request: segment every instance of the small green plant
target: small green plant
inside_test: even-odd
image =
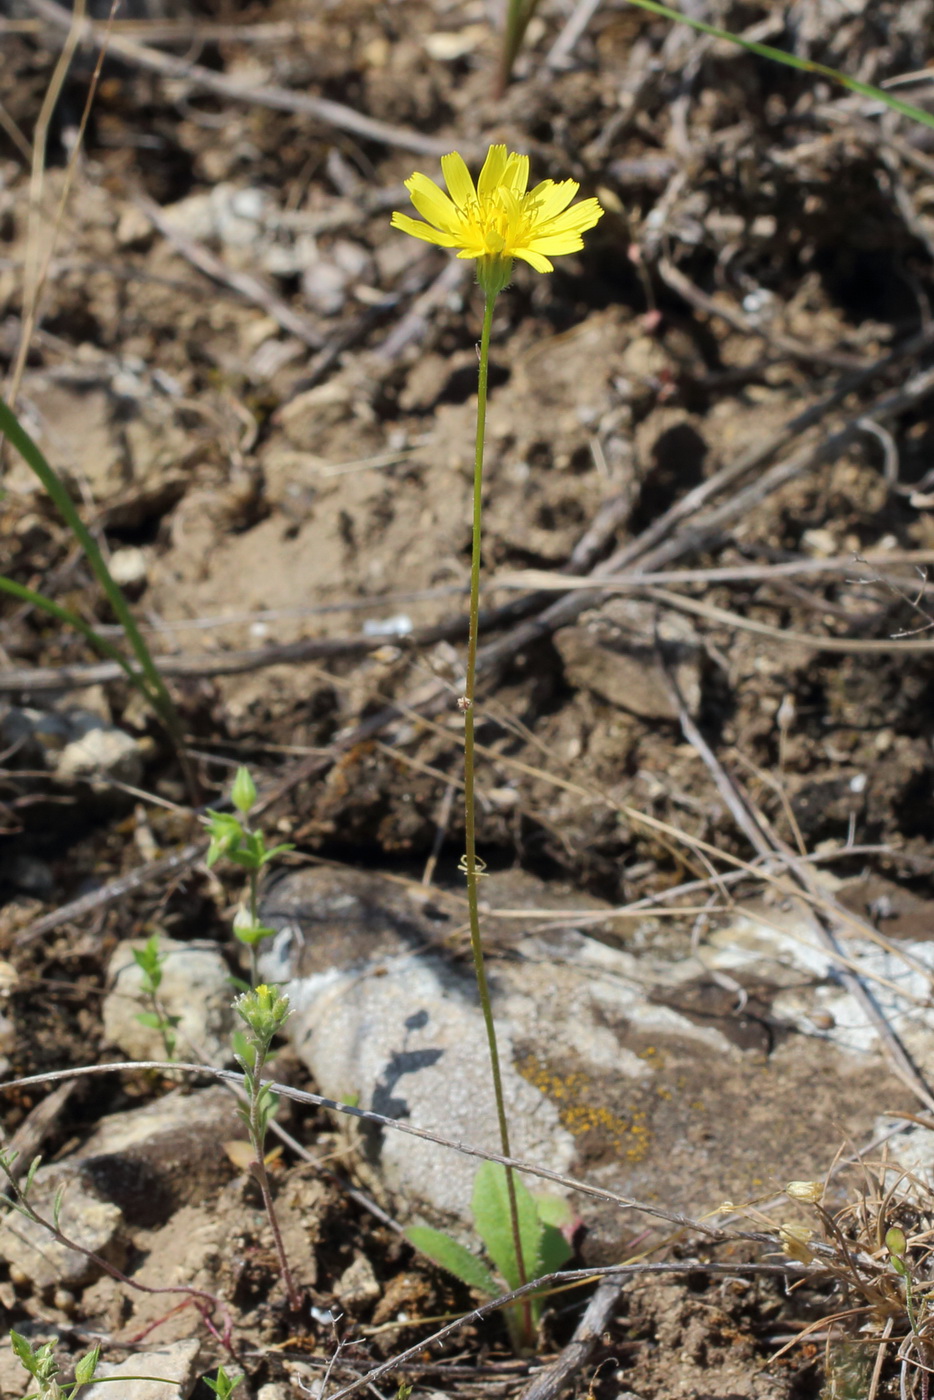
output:
[[[911,1274],[906,1257],[907,1251],[907,1239],[903,1230],[899,1227],[893,1226],[886,1231],[885,1238],[885,1246],[889,1253],[892,1267],[905,1281],[906,1291],[906,1309],[913,1328],[917,1326],[912,1314],[911,1297]]]
[[[193,805],[200,803],[200,792],[196,774],[187,754],[182,723],[159,669],[137,625],[123,592],[112,576],[99,546],[83,522],[65,485],[9,406],[0,399],[0,436],[8,440],[35,474],[77,541],[108,600],[138,663],[139,671],[91,626],[50,599],[0,575],[0,590],[41,609],[74,627],[104,655],[117,662],[154,711],[164,727],[175,749]]]
[[[11,1329],[10,1338],[12,1349],[26,1370],[36,1383],[37,1389],[27,1396],[25,1400],[71,1400],[82,1386],[91,1382],[94,1378],[100,1355],[100,1346],[96,1345],[76,1362],[74,1380],[63,1385],[58,1382],[60,1367],[55,1359],[53,1343],[49,1342],[34,1348],[25,1337]]]
[[[133,957],[142,974],[141,993],[148,1005],[148,1010],[136,1014],[136,1020],[141,1024],[158,1032],[162,1038],[167,1059],[174,1060],[177,1043],[176,1029],[181,1018],[167,1012],[158,995],[163,976],[162,969],[166,956],[160,952],[158,936],[153,934],[147,941],[143,949],[133,949]]]
[[[265,1139],[278,1104],[277,1097],[261,1077],[274,1038],[283,1027],[290,1013],[289,998],[276,989],[262,984],[238,997],[232,1005],[246,1026],[246,1030],[236,1032],[233,1041],[235,1056],[243,1071],[248,1101],[239,1111],[247,1128],[253,1153],[250,1171],[260,1188],[266,1213],[272,1230],[281,1273],[292,1311],[297,1314],[301,1307],[301,1296],[293,1280],[279,1225],[265,1161]]]
[[[906,1400],[910,1394],[928,1400],[928,1380],[934,1347],[934,1197],[928,1184],[888,1162],[875,1163],[863,1160],[857,1164],[858,1182],[846,1205],[834,1211],[825,1203],[826,1183],[819,1181],[793,1181],[784,1188],[791,1200],[808,1204],[815,1215],[815,1228],[799,1223],[785,1223],[778,1230],[783,1252],[790,1258],[810,1266],[813,1283],[835,1283],[834,1311],[821,1317],[798,1335],[802,1341],[817,1327],[827,1334],[827,1377],[821,1400],[860,1400],[861,1396],[887,1393],[894,1377],[886,1376],[885,1365],[897,1365],[899,1394]],[[909,1234],[901,1222],[911,1222]]]
[[[231,1377],[227,1375],[225,1368],[221,1365],[218,1369],[216,1378],[212,1380],[208,1377],[203,1378],[204,1382],[219,1400],[228,1400],[235,1388],[239,1385],[243,1378],[241,1374]]]
[[[205,862],[211,868],[222,856],[248,871],[247,897],[234,919],[233,927],[236,938],[250,949],[252,987],[258,982],[257,949],[262,941],[274,935],[276,931],[261,924],[258,909],[258,880],[260,870],[277,856],[295,848],[291,843],[281,843],[267,850],[263,831],[249,827],[247,819],[256,801],[257,790],[249,770],[241,765],[237,771],[231,791],[231,802],[239,815],[209,810],[205,821],[211,838]]]
[[[523,1280],[514,1245],[506,1169],[497,1163],[484,1162],[475,1175],[472,1199],[474,1226],[498,1278],[480,1258],[444,1232],[418,1225],[405,1231],[408,1239],[418,1250],[488,1300],[523,1286]],[[523,1260],[532,1278],[558,1271],[573,1253],[561,1227],[572,1223],[572,1211],[563,1199],[549,1195],[532,1195],[518,1177],[514,1179]],[[527,1324],[527,1312],[516,1302],[504,1310],[511,1342],[516,1352],[526,1352],[534,1346],[543,1306],[542,1294],[533,1294],[530,1301],[531,1332]]]
[[[25,1337],[11,1329],[10,1338],[12,1349],[37,1386],[36,1390],[28,1393],[24,1400],[73,1400],[82,1387],[93,1382],[125,1382],[129,1380],[156,1381],[175,1387],[175,1382],[167,1378],[144,1376],[96,1376],[100,1355],[100,1346],[96,1345],[76,1361],[73,1381],[59,1383],[60,1368],[54,1356],[54,1347],[51,1341],[34,1348]],[[222,1394],[225,1400],[240,1378],[236,1377]],[[213,1383],[205,1378],[207,1384],[213,1389]]]

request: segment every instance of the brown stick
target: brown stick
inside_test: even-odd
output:
[[[571,1340],[555,1361],[542,1368],[520,1395],[519,1400],[553,1400],[585,1365],[599,1342],[626,1283],[626,1277],[611,1276],[600,1283],[579,1322]]]

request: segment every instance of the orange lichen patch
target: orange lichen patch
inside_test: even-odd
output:
[[[516,1065],[522,1075],[556,1105],[562,1125],[576,1138],[591,1132],[598,1134],[601,1142],[611,1145],[631,1162],[641,1161],[648,1151],[651,1133],[644,1110],[634,1109],[624,1117],[602,1104],[593,1102],[599,1089],[585,1072],[578,1071],[562,1074],[556,1072],[532,1055],[528,1055]]]

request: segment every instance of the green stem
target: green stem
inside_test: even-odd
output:
[[[257,1045],[257,1053],[250,1080],[249,1133],[255,1157],[252,1167],[252,1173],[260,1188],[266,1213],[271,1227],[282,1279],[285,1287],[291,1311],[296,1315],[301,1311],[302,1297],[293,1279],[280,1228],[265,1163],[265,1130],[260,1104],[260,1097],[262,1090],[261,1072],[265,1062],[265,1052]]]
[[[249,896],[251,924],[255,928],[259,921],[258,916],[258,877],[256,869],[250,869],[249,874]],[[251,973],[251,986],[254,990],[259,982],[257,945],[251,942],[250,947]]]
[[[465,688],[463,700],[465,731],[464,739],[465,863],[471,944],[476,981],[485,1025],[502,1153],[507,1158],[512,1156],[508,1129],[496,1032],[484,960],[479,921],[475,807],[475,689],[478,640],[479,599],[482,529],[482,481],[487,399],[490,337],[496,293],[487,291],[481,337],[478,380],[477,424],[473,494],[472,550],[470,577],[469,632]],[[522,1249],[513,1170],[507,1167],[506,1176],[513,1241],[520,1284],[524,1286],[528,1281]],[[525,1335],[530,1343],[533,1338],[531,1303],[523,1298],[523,1320]]]

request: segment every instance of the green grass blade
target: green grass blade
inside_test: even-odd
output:
[[[497,82],[497,94],[501,96],[511,76],[513,65],[520,49],[528,26],[538,7],[539,0],[508,0]]]
[[[197,776],[186,753],[183,727],[173,701],[121,589],[112,576],[99,547],[82,520],[66,487],[8,405],[0,399],[0,438],[6,437],[38,478],[81,547],[121,626],[145,678],[145,689],[141,685],[140,677],[130,669],[128,673],[161,720],[175,748],[194,805],[201,801]],[[112,656],[126,670],[127,660]],[[98,634],[94,634],[94,644],[98,646]]]
[[[134,686],[141,692],[148,703],[153,706],[154,700],[143,678],[131,665],[123,654],[79,615],[50,598],[0,574],[0,591],[32,606],[54,617],[79,633],[102,655],[120,666]]]
[[[0,434],[8,439],[38,478],[84,552],[120,623],[151,688],[150,700],[157,696],[160,714],[177,741],[181,738],[181,727],[172,701],[161,675],[137,626],[122,591],[112,577],[99,547],[83,522],[65,485],[6,403],[0,400]]]
[[[757,55],[799,70],[824,77],[860,95],[881,103],[891,109],[924,125],[934,128],[934,114],[897,98],[883,89],[861,82],[831,67],[737,35],[695,19],[655,0],[629,0],[630,3],[642,9],[675,22],[686,24],[694,29],[711,37],[737,45]]]

